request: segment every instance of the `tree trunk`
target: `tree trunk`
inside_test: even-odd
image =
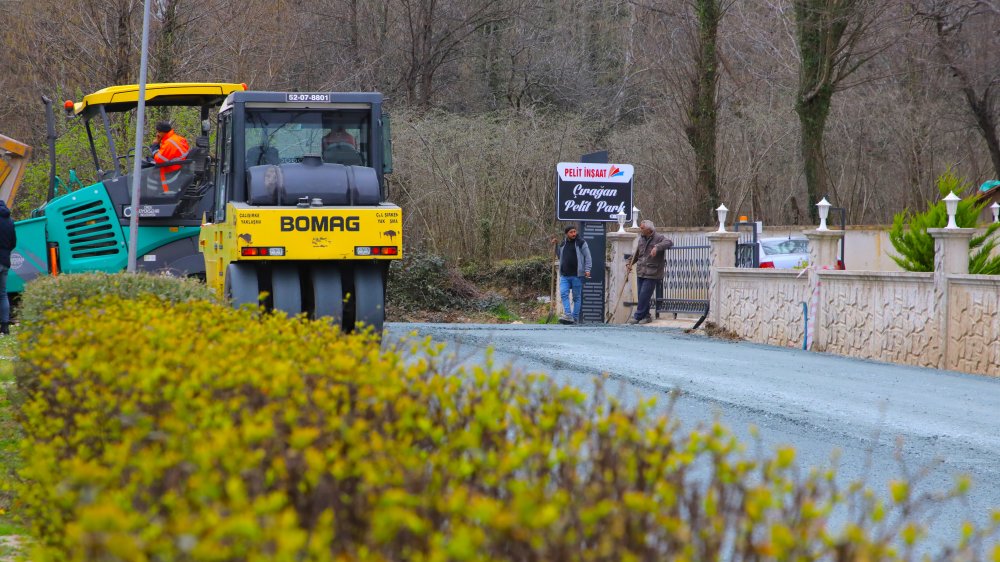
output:
[[[349,10],[350,14],[349,23],[349,41],[351,53],[351,59],[354,63],[356,69],[362,68],[362,59],[360,51],[360,32],[359,11],[358,0],[351,0]]]
[[[435,29],[437,4],[436,0],[418,0],[407,4],[409,9],[409,26],[411,31],[410,66],[407,72],[407,90],[408,102],[423,110],[429,107],[431,99],[433,80],[434,33]]]
[[[177,2],[172,0],[166,0],[161,3],[162,9],[161,17],[162,21],[155,45],[154,64],[154,82],[173,82],[176,78],[176,46],[178,30]]]
[[[802,156],[807,189],[807,199],[808,215],[814,223],[818,220],[818,210],[816,206],[820,199],[828,194],[829,182],[825,158],[824,143],[825,125],[829,114],[832,90],[819,91],[812,97],[803,99],[801,92],[796,108],[800,123],[801,133],[800,147]]]
[[[808,215],[814,224],[818,219],[818,211],[815,205],[821,197],[826,196],[830,187],[824,152],[824,134],[833,94],[837,91],[840,82],[846,75],[842,66],[848,64],[841,51],[851,51],[851,42],[859,40],[857,35],[844,40],[851,18],[857,16],[858,3],[853,0],[842,2],[829,2],[825,0],[794,0],[798,45],[801,59],[799,84],[796,101],[796,110],[800,123],[800,146],[806,180]]]
[[[502,31],[498,23],[493,23],[484,27],[482,32],[483,40],[483,72],[489,97],[487,101],[492,109],[499,108],[499,101],[507,96],[506,87],[503,81],[503,61],[501,57],[501,37]]]
[[[132,59],[131,55],[134,50],[132,18],[132,4],[119,3],[117,17],[117,33],[113,39],[115,56],[112,66],[113,70],[111,77],[111,84],[126,84],[131,82]],[[137,4],[142,8],[142,3]]]
[[[714,211],[718,207],[720,199],[718,190],[716,164],[717,138],[717,101],[718,67],[717,36],[721,14],[717,0],[697,0],[695,4],[698,30],[697,41],[697,55],[689,115],[689,123],[686,133],[695,155],[696,177],[696,188],[701,202],[697,213],[699,224],[710,224]]]

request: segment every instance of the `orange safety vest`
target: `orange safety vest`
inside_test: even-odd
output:
[[[171,130],[163,138],[157,151],[154,155],[154,161],[158,164],[176,160],[182,160],[186,158],[189,152],[188,140]],[[167,181],[166,177],[168,173],[176,172],[181,169],[181,165],[167,166],[160,168],[161,181],[164,193],[168,191]]]
[[[353,147],[356,147],[356,142],[354,136],[343,130],[339,131],[334,131],[330,133],[323,138],[323,147],[336,143],[346,143]]]

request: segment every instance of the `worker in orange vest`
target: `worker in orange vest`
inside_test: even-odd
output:
[[[343,143],[350,145],[352,148],[356,148],[356,139],[342,127],[338,127],[338,128],[329,132],[322,140],[322,147],[325,149],[332,144]]]
[[[185,159],[189,152],[189,145],[186,139],[173,131],[171,124],[166,121],[159,121],[156,126],[156,135],[157,141],[154,147],[153,159],[156,164]],[[168,193],[168,175],[181,170],[181,164],[170,166],[160,167],[160,174],[163,191]]]

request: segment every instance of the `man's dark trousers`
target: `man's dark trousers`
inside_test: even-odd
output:
[[[635,314],[635,319],[640,320],[650,315],[651,299],[655,290],[658,280],[651,278],[637,277],[638,291],[638,297],[637,308]]]

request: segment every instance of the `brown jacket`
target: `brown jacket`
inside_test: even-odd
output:
[[[654,232],[648,237],[639,236],[632,258],[629,261],[629,265],[635,265],[637,277],[656,279],[663,279],[665,274],[665,251],[673,246],[673,242],[661,234]],[[655,258],[649,255],[653,247],[657,248]]]

